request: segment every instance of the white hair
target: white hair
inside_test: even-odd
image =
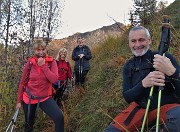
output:
[[[60,49],[57,55],[56,60],[59,61],[60,54],[59,56],[59,54],[63,51],[65,51],[67,54],[67,49],[65,48],[60,48]]]

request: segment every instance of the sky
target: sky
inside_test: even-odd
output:
[[[74,34],[78,32],[83,33],[88,31],[92,31],[101,27],[113,24],[115,20],[124,24],[128,24],[129,23],[128,18],[129,20],[129,10],[131,10],[133,6],[133,0],[64,0],[63,5],[64,3],[64,8],[61,13],[61,19],[62,23],[60,28],[59,29],[59,35],[57,35],[57,38],[61,39],[62,38],[67,37]],[[171,4],[174,0],[164,0],[162,1],[167,1],[167,4]]]

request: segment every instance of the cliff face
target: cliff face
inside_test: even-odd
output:
[[[103,26],[103,27],[89,32],[81,33],[77,33],[73,35],[66,38],[60,39],[58,39],[52,40],[49,46],[50,50],[49,49],[49,54],[53,56],[53,57],[57,57],[56,56],[60,48],[64,47],[68,49],[68,58],[70,58],[72,51],[76,45],[76,40],[78,35],[82,36],[85,41],[86,44],[91,48],[100,44],[109,36],[111,36],[115,37],[120,36],[125,27],[123,24],[119,23],[114,23],[114,24],[107,26]]]

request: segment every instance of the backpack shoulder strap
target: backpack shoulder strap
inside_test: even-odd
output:
[[[24,83],[25,86],[28,84],[30,73],[32,66],[33,65],[31,61],[26,62],[29,63],[28,68],[27,74],[25,75],[27,75]]]
[[[69,67],[71,72],[72,72],[69,61],[66,61],[66,63],[68,67],[68,69]]]
[[[59,61],[57,60],[56,59],[57,67],[59,65]]]
[[[69,68],[70,66],[70,64],[67,60],[66,63]]]
[[[51,61],[49,62],[48,63],[48,68],[51,69],[52,61]]]
[[[32,67],[32,63],[33,62],[29,61],[28,72],[30,72]]]

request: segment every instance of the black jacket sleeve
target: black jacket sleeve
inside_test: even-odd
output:
[[[179,97],[180,97],[180,67],[178,63],[175,58],[171,55],[170,54],[166,54],[166,57],[168,57],[173,65],[176,69],[175,73],[167,78],[170,78],[171,82],[174,87],[176,95]]]
[[[84,53],[85,56],[83,57],[87,60],[90,60],[92,58],[91,51],[87,45],[86,47],[85,47],[87,51],[85,52]]]
[[[76,61],[80,59],[80,57],[79,57],[77,53],[76,55],[77,49],[77,47],[73,50],[72,55],[72,60]]]

